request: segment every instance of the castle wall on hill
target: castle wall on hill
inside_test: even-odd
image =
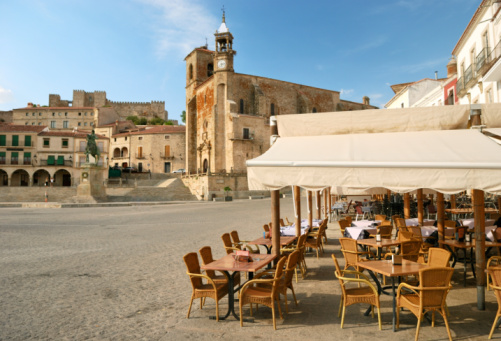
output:
[[[107,105],[114,108],[121,118],[125,118],[128,116],[132,116],[145,117],[149,119],[157,117],[167,120],[169,115],[165,109],[165,102],[161,101],[141,102],[117,102],[108,100]]]

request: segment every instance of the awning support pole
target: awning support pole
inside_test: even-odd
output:
[[[423,195],[423,189],[418,189],[417,192],[417,206],[418,224],[421,226],[423,226],[424,218],[424,214]]]
[[[280,195],[279,190],[271,190],[271,211],[272,233],[272,253],[278,256],[280,253]]]
[[[474,202],[474,220],[475,250],[477,293],[477,308],[480,310],[485,310],[485,291],[486,281],[485,268],[486,264],[485,255],[485,218],[484,195],[484,191],[478,190],[473,190]]]
[[[436,201],[437,209],[437,226],[438,230],[439,240],[442,241],[444,240],[444,236],[445,214],[444,194],[437,191],[437,197]]]
[[[410,193],[404,193],[404,219],[410,219]]]
[[[295,218],[296,235],[298,238],[301,234],[301,199],[300,194],[301,196],[301,190],[299,186],[293,186],[294,198],[294,202],[296,215]]]

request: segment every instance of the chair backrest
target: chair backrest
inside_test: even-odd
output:
[[[199,262],[197,253],[193,252],[186,254],[183,258],[184,261],[187,268],[187,273],[200,274],[201,274]],[[190,276],[190,280],[193,288],[194,289],[200,288],[203,284],[202,279],[199,277]]]
[[[357,247],[357,241],[351,238],[340,238],[339,241],[341,245],[341,250],[344,256],[345,260],[345,268],[349,267],[350,266],[355,267],[359,260],[359,257]]]
[[[396,219],[401,217],[399,216],[401,215],[396,214],[398,215],[392,215],[391,217],[391,221],[394,222],[395,222]]]
[[[298,238],[296,246],[296,249],[299,250],[304,247],[307,238],[307,234],[303,234]]]
[[[239,236],[237,231],[235,230],[230,232],[231,239],[232,239],[235,246],[238,247],[240,246],[237,246],[240,242]]]
[[[295,252],[290,253],[288,257],[287,258],[287,262],[285,272],[285,282],[286,286],[290,285],[292,281],[293,275],[294,275],[298,260],[300,255],[300,251],[298,250],[293,251]]]
[[[428,266],[433,267],[448,267],[451,256],[450,252],[446,250],[441,248],[436,248],[434,247],[429,249],[428,254],[428,263],[427,261]]]
[[[315,238],[315,244],[318,248],[319,247],[322,241],[323,234],[325,230],[325,225],[320,225],[319,229],[318,230],[317,234]]]
[[[409,241],[413,240],[413,236],[412,232],[401,230],[399,230],[398,235],[398,240],[403,242],[405,241]]]
[[[357,213],[358,214],[363,214],[362,207],[363,206],[358,205],[354,207],[356,208],[355,209]]]
[[[338,263],[337,259],[334,254],[331,254],[332,258],[334,262],[335,268],[335,273],[336,277],[339,280],[342,292],[342,295],[345,296],[345,289],[344,282],[342,278],[343,277],[341,268],[340,267]]]
[[[263,230],[266,232],[269,232],[269,228],[268,224],[264,224],[263,226]]]
[[[341,235],[344,236],[345,229],[348,227],[349,227],[348,221],[346,219],[342,219],[338,221],[340,227]]]
[[[452,287],[450,283],[454,269],[449,267],[433,267],[431,268],[420,269],[419,274],[420,282],[419,287],[420,305],[423,307],[440,306],[445,305],[445,300],[448,292]]]
[[[418,259],[421,246],[422,242],[418,240],[412,240],[408,241],[405,241],[401,243],[401,245],[400,252],[403,258],[407,260],[416,262]]]
[[[456,221],[450,220],[445,220],[444,224],[444,228],[445,227],[455,228],[457,224],[456,225]]]
[[[392,231],[392,226],[390,225],[383,225],[378,227],[379,234],[381,235],[381,238],[386,239],[391,239]]]
[[[277,262],[276,269],[274,279],[277,279],[282,278],[284,265],[288,258],[287,257],[283,257]],[[280,283],[278,282],[280,281],[275,281],[273,282],[272,291],[272,296],[274,296]]]
[[[405,219],[401,218],[395,218],[395,226],[400,229],[400,228],[405,227],[406,227],[406,224]]]
[[[214,261],[213,258],[211,248],[210,246],[205,246],[200,249],[199,248],[199,253],[202,260],[202,264],[205,265],[210,263]],[[211,278],[213,278],[216,276],[214,270],[205,270],[206,275]]]
[[[377,214],[379,215],[375,215],[375,220],[377,220],[382,221],[382,222],[386,220],[386,215]]]
[[[349,228],[352,224],[352,218],[351,216],[347,216],[344,218],[348,223],[348,226]]]
[[[221,236],[221,240],[222,239],[227,254],[229,254],[233,253],[233,245],[231,241],[230,234],[228,233],[226,233]]]
[[[413,237],[417,239],[422,239],[422,234],[421,227],[419,226],[411,226],[407,227],[409,232],[411,232]]]
[[[430,203],[427,207],[428,213],[434,214],[437,213],[436,207],[432,204]]]
[[[280,219],[279,223],[281,227],[286,226],[286,225],[283,218],[280,218]]]

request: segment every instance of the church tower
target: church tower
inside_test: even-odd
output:
[[[215,72],[225,71],[229,71],[234,72],[233,63],[233,56],[237,53],[233,49],[233,37],[226,25],[225,20],[225,14],[223,10],[223,15],[222,22],[219,28],[215,34],[215,48],[216,46],[215,56],[214,60],[216,68]]]

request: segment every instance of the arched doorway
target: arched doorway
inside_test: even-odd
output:
[[[68,171],[64,169],[59,169],[54,175],[54,185],[57,186],[71,186],[71,175]]]
[[[121,151],[121,157],[128,157],[128,149],[125,147],[123,147]]]
[[[20,169],[14,172],[11,177],[11,185],[12,187],[21,186],[28,186],[29,184],[29,175],[27,171]]]
[[[121,152],[119,148],[115,148],[113,152],[113,157],[116,158],[120,157],[121,156]]]
[[[207,173],[208,171],[208,160],[206,159],[204,159],[203,164],[203,173]]]
[[[0,186],[8,186],[8,175],[5,171],[1,170],[0,171]]]
[[[49,172],[44,169],[40,169],[36,171],[33,176],[33,186],[42,186],[49,185],[50,183],[50,176]]]

